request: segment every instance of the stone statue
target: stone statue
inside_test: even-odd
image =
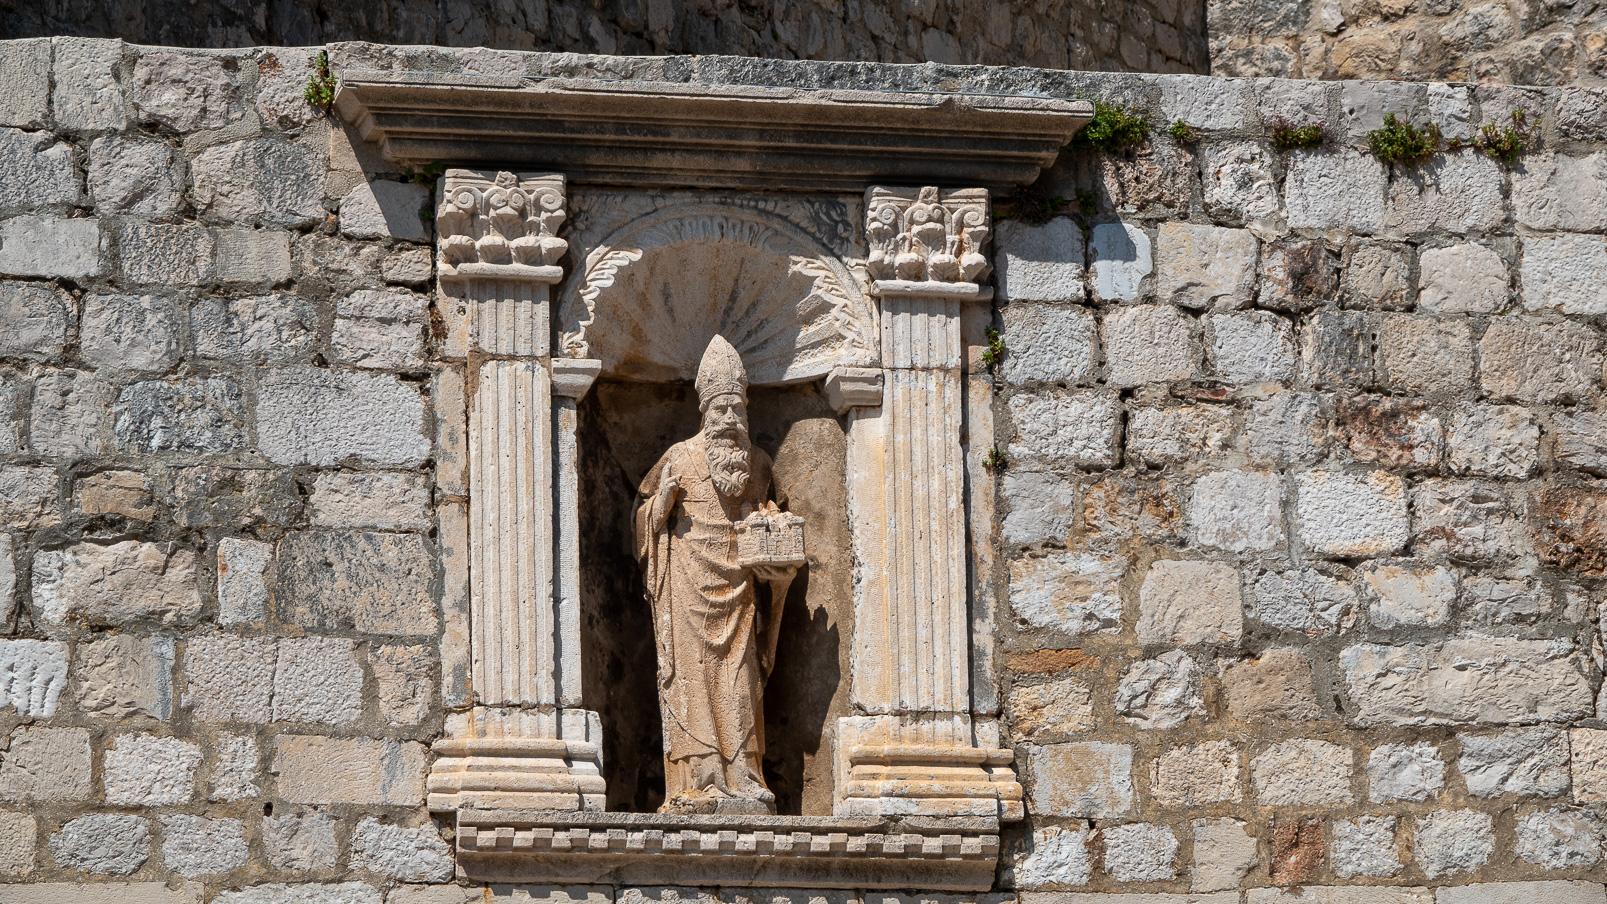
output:
[[[635,541],[652,609],[657,644],[659,692],[664,733],[666,796],[663,812],[773,813],[774,797],[762,778],[763,733],[762,692],[775,656],[781,611],[789,585],[803,559],[802,519],[781,511],[772,495],[771,462],[766,452],[750,444],[746,408],[747,374],[738,352],[717,334],[702,356],[695,383],[703,417],[700,433],[671,447],[643,479],[635,515]],[[764,614],[758,612],[757,580],[770,585],[770,604]]]

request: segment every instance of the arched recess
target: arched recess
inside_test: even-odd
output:
[[[859,279],[819,241],[782,217],[753,208],[716,203],[689,203],[661,209],[624,225],[588,253],[583,271],[571,280],[559,303],[560,345],[564,356],[600,360],[603,376],[632,381],[665,382],[691,381],[708,340],[717,332],[725,336],[742,355],[754,385],[793,383],[825,377],[834,367],[874,365],[879,357],[875,309]]]

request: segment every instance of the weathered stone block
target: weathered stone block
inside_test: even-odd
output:
[[[1471,384],[1473,369],[1472,343],[1469,324],[1460,320],[1444,320],[1403,315],[1387,315],[1380,324],[1377,339],[1387,384],[1413,394],[1462,393]]]
[[[335,836],[335,818],[328,814],[312,812],[303,814],[277,816],[264,818],[262,825],[263,844],[270,864],[280,870],[320,870],[334,868],[338,851]]]
[[[1205,706],[1202,694],[1202,673],[1198,663],[1184,651],[1174,650],[1153,659],[1141,660],[1123,670],[1114,699],[1114,711],[1126,721],[1145,729],[1174,728],[1192,717],[1205,715]]]
[[[360,821],[352,832],[350,867],[371,872],[396,880],[415,882],[443,882],[451,880],[455,871],[455,863],[450,850],[431,822],[415,828],[384,824],[371,816]]]
[[[52,469],[44,467],[14,466],[0,466],[0,523],[25,528],[58,522],[57,507],[58,477]]]
[[[1102,336],[1108,372],[1107,381],[1112,387],[1130,387],[1147,383],[1186,380],[1193,376],[1199,357],[1195,328],[1189,316],[1172,305],[1143,305],[1109,311],[1104,317]]]
[[[1252,100],[1251,81],[1242,79],[1214,79],[1188,75],[1159,76],[1156,82],[1161,91],[1161,119],[1168,123],[1181,120],[1199,129],[1216,130],[1228,130],[1240,128],[1246,124]]]
[[[1324,741],[1303,739],[1283,742],[1273,746],[1251,760],[1250,767],[1258,801],[1262,806],[1343,804],[1351,802],[1353,797],[1350,786],[1353,769],[1353,752],[1348,748]]]
[[[1449,464],[1458,473],[1501,478],[1524,478],[1534,473],[1539,463],[1540,428],[1527,409],[1516,406],[1482,405],[1464,403],[1453,417],[1448,435]],[[1558,455],[1563,458],[1563,441],[1559,430]]]
[[[1152,563],[1140,588],[1140,612],[1136,629],[1139,642],[1184,645],[1206,643],[1236,643],[1242,634],[1242,605],[1238,571],[1229,564],[1211,562],[1167,560]]]
[[[1032,226],[1015,219],[997,223],[995,237],[995,264],[999,299],[1006,302],[1040,301],[1045,302],[1080,302],[1084,296],[1084,235],[1070,218],[1058,217],[1041,226]]]
[[[1075,522],[1077,495],[1075,482],[1049,472],[1009,469],[1000,482],[1000,493],[1009,510],[1002,523],[1001,529],[1005,542],[1013,546],[1026,545],[1065,538]]]
[[[1418,864],[1429,879],[1461,872],[1473,872],[1488,860],[1495,846],[1491,820],[1487,814],[1464,810],[1455,811],[1441,810],[1429,814],[1419,820],[1414,833],[1414,847]]]
[[[1112,633],[1120,629],[1122,607],[1118,588],[1127,570],[1126,557],[1089,550],[1077,552],[1052,552],[1044,557],[1021,558],[1012,562],[1010,572],[1010,596],[1012,612],[1029,625],[1070,634],[1080,634],[1098,631]]]
[[[1151,240],[1140,225],[1123,223],[1108,223],[1093,226],[1089,248],[1089,271],[1095,298],[1102,301],[1134,301],[1140,297],[1143,279],[1153,271],[1153,258]]]
[[[164,502],[172,508],[175,522],[184,527],[228,526],[231,530],[262,525],[288,525],[296,521],[302,510],[302,501],[295,482],[287,471],[203,466],[173,470],[171,483],[161,487]]]
[[[1599,862],[1602,856],[1599,825],[1590,813],[1568,808],[1554,808],[1524,815],[1517,820],[1515,852],[1525,861],[1553,870],[1587,867]]]
[[[87,713],[118,719],[142,716],[165,720],[171,717],[174,697],[172,680],[175,652],[173,638],[166,636],[143,637],[127,634],[110,634],[76,646],[74,669],[78,708]]]
[[[1509,276],[1506,264],[1497,251],[1482,245],[1465,243],[1446,247],[1424,250],[1420,257],[1421,274],[1420,279],[1419,307],[1424,311],[1441,314],[1498,314],[1508,306]]]
[[[1348,231],[1368,235],[1379,230],[1384,224],[1386,175],[1382,166],[1376,158],[1346,148],[1337,154],[1321,151],[1297,151],[1291,152],[1285,188],[1289,227],[1296,229],[1310,229],[1332,232]]]
[[[1227,741],[1207,741],[1197,744],[1171,747],[1152,764],[1150,779],[1151,795],[1158,804],[1170,807],[1194,807],[1212,803],[1243,800],[1243,790],[1240,778],[1241,760],[1237,749]]]
[[[173,303],[166,298],[132,295],[88,295],[84,300],[80,345],[83,359],[98,366],[143,371],[164,371],[177,362],[181,348],[180,325]]]
[[[214,801],[237,801],[255,798],[261,795],[259,751],[255,738],[224,733],[217,735],[215,759],[210,769],[211,785],[208,799]]]
[[[1282,572],[1267,572],[1254,585],[1252,597],[1252,614],[1255,619],[1270,627],[1283,630],[1295,630],[1314,636],[1349,628],[1355,621],[1358,605],[1357,596],[1348,584],[1312,570]]]
[[[108,135],[95,140],[90,147],[88,163],[88,187],[97,212],[102,215],[127,214],[141,217],[162,218],[178,212],[183,202],[183,191],[172,148],[162,142]]]
[[[1369,789],[1369,800],[1376,803],[1399,801],[1421,802],[1436,794],[1444,788],[1445,767],[1437,749],[1430,742],[1419,742],[1415,744],[1384,744],[1371,752],[1366,767]]]
[[[1236,433],[1231,410],[1221,406],[1196,405],[1183,407],[1144,407],[1130,410],[1126,438],[1128,455],[1135,460],[1156,464],[1205,460],[1229,451]]]
[[[1083,466],[1108,467],[1115,464],[1119,446],[1120,408],[1113,394],[1096,391],[1070,391],[1051,389],[1041,394],[1020,394],[1010,398],[1009,411],[1014,427],[1009,449],[1010,457],[1024,466],[1063,468]]]
[[[385,181],[364,181],[347,193],[340,203],[339,226],[341,234],[357,238],[392,238],[416,242],[429,242],[434,231],[423,222],[420,215],[429,203],[430,190],[423,185]]]
[[[68,657],[66,644],[55,641],[24,639],[0,639],[0,706],[10,705],[20,716],[37,719],[47,719],[55,714],[62,691],[67,683]],[[0,554],[10,559],[10,542],[8,537]],[[0,596],[0,600],[11,599],[10,595]]]
[[[1045,815],[1093,818],[1110,818],[1126,814],[1133,805],[1132,768],[1132,748],[1126,745],[1103,743],[1071,743],[1030,748],[1031,805],[1034,811]]]
[[[143,121],[159,123],[179,132],[218,129],[244,115],[239,100],[240,90],[234,76],[235,60],[225,56],[187,51],[144,51],[135,65],[131,87],[133,101]]]
[[[377,645],[370,649],[369,664],[375,676],[378,710],[388,723],[395,725],[414,725],[424,720],[436,695],[431,676],[435,658],[430,648],[421,646]]]
[[[32,873],[35,865],[35,849],[37,845],[38,831],[36,819],[30,814],[11,812],[0,812],[0,876],[11,878],[25,877]],[[0,90],[5,87],[3,58],[0,58]]]
[[[191,878],[229,871],[246,865],[249,857],[242,821],[235,819],[206,819],[198,816],[174,814],[162,816],[163,832],[162,854],[167,867],[178,874]]]
[[[1090,730],[1094,725],[1092,693],[1087,684],[1074,678],[1062,677],[1041,684],[1013,686],[1009,696],[1011,726],[1016,736],[1042,743],[1065,739],[1071,734]]]
[[[1550,591],[1543,587],[1524,581],[1501,580],[1482,575],[1467,577],[1463,591],[1462,608],[1468,623],[1479,626],[1490,626],[1508,624],[1532,624],[1550,613],[1554,605]]]
[[[417,535],[364,532],[294,532],[279,543],[277,564],[278,616],[286,622],[314,631],[355,630],[364,633],[409,636],[433,636],[437,630],[437,611],[429,589],[434,563]]]
[[[1085,383],[1093,377],[1096,358],[1096,329],[1093,315],[1080,307],[1017,303],[1004,308],[1002,337],[1006,348],[1002,369],[1003,379],[1012,384],[1043,382]]]
[[[1532,236],[1524,240],[1521,272],[1523,306],[1526,311],[1557,310],[1570,315],[1596,315],[1607,313],[1607,241],[1598,235]]]
[[[322,723],[332,725],[350,725],[362,716],[363,673],[355,658],[355,643],[347,639],[324,637],[282,638],[278,644],[278,655],[274,675],[272,704],[274,721]]]
[[[291,277],[290,232],[242,228],[217,228],[212,230],[212,242],[214,251],[213,276],[218,282],[229,284],[272,285],[284,282]]]
[[[244,406],[241,392],[234,380],[220,376],[208,378],[186,378],[177,382],[151,381],[132,384],[122,391],[112,412],[115,419],[113,427],[119,446],[126,450],[142,453],[175,452],[183,454],[203,454],[227,452],[240,448],[244,442]]]
[[[1389,210],[1385,227],[1400,234],[1453,233],[1457,235],[1495,230],[1506,220],[1503,170],[1498,162],[1480,153],[1468,150],[1434,157],[1418,166],[1398,171],[1391,183]]]
[[[226,625],[259,623],[265,618],[268,595],[266,573],[272,557],[272,545],[263,542],[234,538],[224,538],[218,543],[217,556],[219,623]]]
[[[329,472],[316,476],[310,500],[312,524],[318,527],[349,528],[371,527],[380,528],[427,528],[431,522],[429,511],[429,490],[421,476],[413,473],[357,472]]]
[[[1545,901],[1549,904],[1600,904],[1607,899],[1607,892],[1599,882],[1573,881],[1506,881],[1437,888],[1439,904],[1523,904],[1529,902]]]
[[[1107,874],[1119,882],[1147,882],[1171,879],[1175,875],[1178,842],[1172,831],[1164,826],[1144,823],[1132,823],[1107,828],[1104,833],[1105,849],[1104,863]]]
[[[1514,172],[1512,182],[1512,204],[1518,223],[1533,230],[1586,232],[1600,229],[1603,222],[1607,222],[1607,151],[1597,151],[1586,156],[1574,157],[1546,152],[1525,157],[1523,167]]]
[[[1157,238],[1157,255],[1160,267],[1157,291],[1159,300],[1192,308],[1224,307],[1241,308],[1251,302],[1256,274],[1259,244],[1255,236],[1248,230],[1182,223],[1164,223],[1159,228]]]
[[[148,522],[156,516],[156,505],[151,490],[149,476],[141,471],[101,471],[74,482],[74,499],[77,509],[85,514],[110,514]]]
[[[1393,397],[1361,396],[1346,396],[1336,399],[1335,411],[1338,433],[1346,437],[1351,456],[1358,462],[1376,463],[1402,469],[1431,467],[1440,461],[1443,433],[1440,419],[1424,402]]]
[[[1413,490],[1413,507],[1416,523],[1416,543],[1419,549],[1469,559],[1509,559],[1525,554],[1529,548],[1529,538],[1521,519],[1500,484],[1428,479]],[[1540,517],[1545,518],[1542,506]]]
[[[1263,249],[1261,257],[1261,274],[1257,302],[1260,306],[1287,311],[1303,311],[1324,303],[1337,296],[1338,272],[1335,259],[1321,240],[1295,240],[1268,244]]]
[[[318,326],[317,313],[313,305],[293,295],[271,295],[238,299],[209,298],[198,303],[190,313],[196,351],[204,357],[265,363],[284,363],[302,356],[316,342]]]
[[[1355,308],[1395,310],[1409,307],[1412,297],[1410,248],[1398,245],[1370,243],[1352,243],[1346,247],[1343,260],[1343,300],[1346,305]]]
[[[277,657],[277,643],[272,637],[241,637],[231,634],[209,633],[191,637],[185,653],[185,669],[188,685],[184,698],[189,709],[200,721],[266,723],[273,717],[271,706]]]
[[[433,257],[428,249],[418,248],[399,247],[393,249],[386,256],[381,265],[381,271],[386,282],[397,284],[420,285],[428,282],[433,273]]]
[[[326,805],[334,803],[411,806],[423,805],[425,762],[425,746],[416,742],[361,738],[330,738],[306,735],[281,735],[275,738],[275,750],[270,772],[277,777],[279,796],[291,802]]]
[[[122,130],[127,122],[127,114],[117,71],[123,51],[123,41],[57,37],[52,40],[54,52],[51,83],[53,87],[51,104],[57,126],[70,131]]]
[[[117,231],[120,271],[125,282],[147,285],[194,285],[211,280],[214,251],[211,231],[198,226],[139,223],[123,223]]]
[[[1166,479],[1130,480],[1115,476],[1108,476],[1089,485],[1084,496],[1082,508],[1084,527],[1090,537],[1121,539],[1140,537],[1160,541],[1180,539],[1184,528],[1182,501],[1175,485]]]
[[[1500,724],[1571,720],[1593,712],[1590,687],[1578,655],[1569,642],[1472,635],[1430,644],[1359,644],[1342,650],[1339,661],[1354,710],[1353,720],[1360,725],[1444,725],[1481,722]]]
[[[103,780],[107,804],[138,806],[169,806],[187,804],[193,796],[196,771],[202,759],[200,748],[196,745],[174,737],[161,737],[141,733],[120,735],[106,745],[103,771]]]
[[[360,367],[380,369],[415,370],[423,366],[425,320],[429,301],[424,296],[402,290],[360,290],[338,302],[331,344],[336,360]]]
[[[66,370],[41,373],[35,377],[29,436],[29,448],[40,454],[69,458],[103,453],[107,448],[107,413],[109,386],[92,372]]]
[[[1194,856],[1191,871],[1193,892],[1206,892],[1233,890],[1234,895],[1245,876],[1261,862],[1256,839],[1243,821],[1228,818],[1194,820],[1192,824]]]
[[[8,749],[0,757],[0,799],[36,802],[84,800],[90,797],[92,785],[90,759],[89,731],[79,728],[48,728],[32,725],[23,725],[12,732]]]
[[[417,389],[390,376],[346,373],[310,368],[292,368],[273,372],[261,378],[257,390],[258,450],[270,460],[282,464],[310,464],[327,467],[352,459],[371,464],[411,467],[428,458],[430,447],[424,428],[424,406]]]
[[[1208,358],[1212,371],[1220,378],[1230,383],[1275,382],[1290,380],[1295,370],[1296,356],[1293,329],[1287,320],[1268,312],[1255,311],[1236,314],[1218,314],[1205,317]]]
[[[1335,821],[1330,856],[1336,876],[1347,879],[1359,876],[1380,877],[1394,876],[1404,868],[1397,833],[1398,818],[1392,816],[1365,816],[1354,819]]]
[[[47,126],[49,115],[51,54],[51,41],[47,37],[22,40],[11,40],[0,46],[0,125],[27,128],[42,128]]]
[[[1479,343],[1481,383],[1486,391],[1497,397],[1544,403],[1568,401],[1579,397],[1600,383],[1602,375],[1602,356],[1600,338],[1586,326],[1569,321],[1550,321],[1512,317],[1493,320]]]
[[[1079,825],[1071,828],[1048,826],[1034,829],[1025,844],[1024,856],[1017,860],[1013,869],[1016,888],[1035,890],[1085,885],[1092,876],[1092,858],[1088,849],[1090,834],[1085,826]],[[420,901],[416,904],[433,904],[427,901]]]
[[[382,897],[380,889],[359,882],[324,884],[262,884],[234,891],[222,891],[214,900],[214,904],[380,904]]]
[[[1477,797],[1498,797],[1508,793],[1528,797],[1553,797],[1566,793],[1570,784],[1568,739],[1563,730],[1542,726],[1514,729],[1488,736],[1464,734],[1458,735],[1462,750],[1458,765],[1470,795]]]
[[[105,272],[106,254],[109,242],[96,219],[69,219],[44,216],[17,216],[0,222],[0,274],[15,276],[54,277],[77,279],[101,275]]]
[[[139,869],[149,857],[151,837],[148,820],[135,815],[98,813],[79,817],[63,824],[61,831],[49,838],[49,846],[58,866],[102,875],[127,876]]]
[[[216,145],[201,152],[192,162],[195,201],[199,213],[208,220],[293,227],[313,225],[325,218],[322,203],[326,168],[313,152],[298,145],[264,137]]]
[[[1371,384],[1373,379],[1372,347],[1373,343],[1372,332],[1366,314],[1349,312],[1316,312],[1305,320],[1301,333],[1303,370],[1314,385],[1325,387],[1363,387]]]
[[[1373,471],[1364,475],[1326,470],[1305,472],[1296,476],[1296,513],[1299,537],[1308,549],[1319,554],[1347,558],[1389,554],[1403,547],[1410,536],[1405,483],[1398,477],[1383,471]]]
[[[1421,565],[1379,564],[1363,572],[1363,583],[1371,596],[1370,613],[1373,623],[1386,629],[1401,626],[1435,626],[1447,621],[1457,596],[1456,572],[1440,566]]]
[[[1285,542],[1282,507],[1283,481],[1278,475],[1257,471],[1235,470],[1208,472],[1196,481],[1191,502],[1191,515],[1196,540],[1201,545],[1237,552],[1271,550]]]
[[[1272,157],[1265,148],[1255,143],[1236,142],[1205,147],[1203,154],[1203,198],[1207,211],[1220,220],[1242,223],[1258,221],[1276,217],[1280,210]]]
[[[118,626],[141,619],[172,625],[192,624],[200,615],[201,602],[195,582],[195,554],[189,549],[166,549],[160,544],[129,540],[105,546],[85,542],[65,549],[39,551],[33,561],[33,595],[40,619],[49,624],[65,624],[69,618],[80,618],[92,624]]]
[[[69,327],[77,315],[72,297],[55,287],[33,283],[0,281],[0,356],[15,357],[47,362],[59,359],[66,346]]]
[[[1559,463],[1595,473],[1607,472],[1607,416],[1586,411],[1573,413],[1559,412],[1552,417],[1551,422],[1555,456]]]
[[[49,132],[28,132],[0,127],[0,210],[11,212],[65,207],[77,204],[82,200],[81,183],[76,171],[72,146],[57,142]]]
[[[1298,650],[1274,648],[1264,651],[1260,656],[1228,663],[1222,667],[1222,687],[1228,710],[1233,717],[1250,724],[1261,724],[1266,720],[1308,720],[1320,718],[1321,712],[1313,688],[1311,664]]]

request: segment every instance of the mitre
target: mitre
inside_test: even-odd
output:
[[[746,397],[748,377],[740,356],[734,347],[721,335],[715,335],[708,345],[699,365],[695,385],[699,400],[700,408],[706,408],[712,399],[720,395],[734,393]]]

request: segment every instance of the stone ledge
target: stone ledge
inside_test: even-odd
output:
[[[907,818],[720,816],[464,809],[457,812],[458,876],[477,881],[591,884],[878,889],[915,888],[938,891],[984,891],[992,886],[999,850],[998,822],[982,818]]]

